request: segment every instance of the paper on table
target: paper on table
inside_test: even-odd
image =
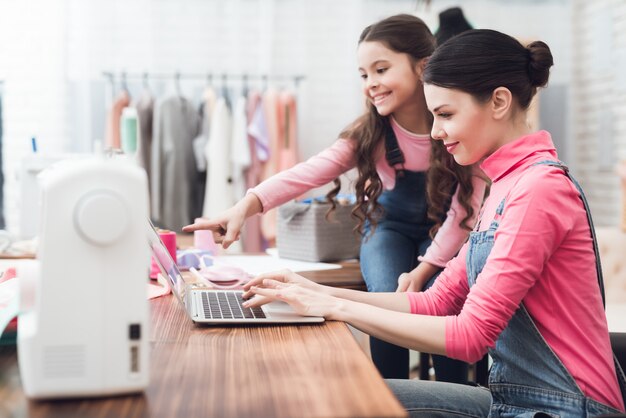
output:
[[[342,268],[337,264],[308,262],[288,259],[283,259],[275,256],[261,255],[222,255],[214,257],[217,262],[238,267],[250,274],[254,275],[284,269],[289,269],[295,272],[327,270]]]

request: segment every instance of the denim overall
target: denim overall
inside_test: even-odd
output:
[[[396,168],[395,187],[391,190],[385,190],[377,200],[384,209],[384,214],[378,221],[373,234],[370,224],[366,222],[360,252],[360,266],[369,292],[395,292],[398,285],[397,279],[401,273],[408,272],[417,267],[417,255],[423,255],[431,243],[429,232],[434,223],[428,219],[427,212],[428,208],[426,200],[426,172],[409,171],[398,167],[403,164],[404,159],[391,126],[387,124],[385,141],[386,157],[390,166]],[[409,378],[409,353],[407,349],[371,337],[370,344],[372,359],[384,378]],[[445,366],[439,367],[436,363],[435,368],[439,370],[438,377],[448,381],[465,382],[467,378],[467,365],[461,361],[437,358],[436,362],[446,362]],[[446,361],[453,362],[450,366]]]
[[[588,398],[582,392],[573,378],[540,334],[523,304],[522,303],[496,342],[495,349],[490,349],[489,353],[493,360],[489,378],[489,388],[492,395],[492,401],[489,417],[530,417],[541,416],[564,417],[587,417],[607,413],[615,413],[619,411]],[[494,234],[498,227],[505,205],[506,196],[498,206],[495,217],[486,231],[471,232],[466,262],[469,287],[475,283],[478,275],[482,270],[494,243]],[[547,165],[562,168],[564,172],[576,186],[584,203],[593,237],[601,290],[604,298],[599,255],[592,222],[587,202],[579,185],[570,175],[566,166],[559,162],[549,161],[542,161],[533,165]],[[622,370],[616,362],[618,378],[623,397],[626,386]]]

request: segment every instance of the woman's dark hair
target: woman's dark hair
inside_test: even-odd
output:
[[[366,101],[366,112],[341,132],[340,137],[355,140],[355,157],[358,176],[355,184],[356,204],[351,214],[359,220],[357,227],[358,232],[362,233],[365,220],[370,222],[373,230],[382,211],[377,199],[383,191],[382,182],[376,170],[376,156],[384,142],[384,133],[385,117],[381,116],[370,102]],[[460,223],[469,230],[472,229],[465,223],[474,215],[470,202],[473,191],[471,180],[471,168],[458,166],[439,142],[431,139],[432,149],[427,179],[427,195],[429,202],[428,216],[435,222],[431,235],[440,227],[448,209],[454,189],[452,185],[456,183],[460,185],[459,201],[467,213],[467,217]],[[361,34],[358,42],[380,42],[393,51],[406,54],[414,64],[432,54],[435,48],[435,39],[426,24],[414,15],[400,14],[382,20],[365,28]],[[336,179],[334,188],[326,195],[332,204],[331,211],[335,208],[334,198],[340,190],[340,181]],[[424,111],[428,119],[432,121],[432,117],[425,106]]]
[[[493,30],[477,29],[464,32],[452,38],[438,47],[428,62],[423,77],[424,83],[463,91],[470,94],[482,102],[488,100],[496,88],[505,87],[510,90],[522,109],[528,108],[538,88],[547,85],[550,68],[553,64],[553,58],[549,48],[544,42],[536,41],[525,47],[511,36]]]

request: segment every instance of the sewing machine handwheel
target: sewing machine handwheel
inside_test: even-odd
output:
[[[109,191],[103,190],[92,192],[82,197],[76,205],[74,213],[74,220],[75,226],[78,232],[84,239],[93,244],[100,246],[107,246],[112,244],[123,237],[126,233],[128,228],[129,215],[127,206],[119,196]]]

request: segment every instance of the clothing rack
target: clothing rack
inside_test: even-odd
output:
[[[251,81],[261,81],[265,83],[269,81],[287,81],[292,80],[297,88],[300,82],[306,78],[304,75],[282,75],[252,74],[244,73],[240,74],[224,73],[215,73],[211,72],[205,73],[183,73],[179,72],[169,73],[151,73],[147,72],[141,73],[133,73],[121,72],[117,73],[108,71],[101,73],[113,84],[117,81],[121,82],[124,87],[127,80],[142,80],[146,85],[150,79],[161,80],[174,80],[178,82],[183,79],[192,80],[199,80],[206,79],[208,84],[212,84],[215,78],[220,78],[222,83],[225,84],[230,80],[235,80],[244,82]]]

